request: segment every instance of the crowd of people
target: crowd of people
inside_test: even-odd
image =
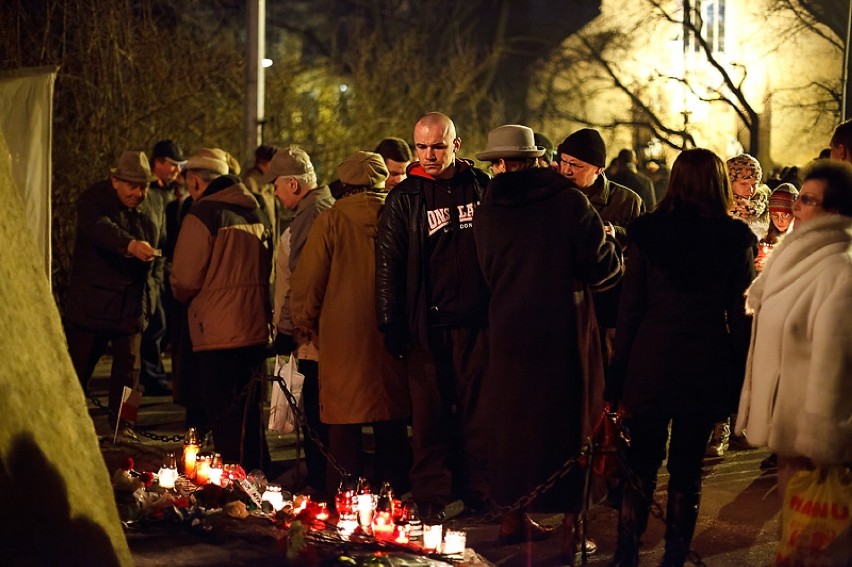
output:
[[[576,466],[525,506],[513,507],[580,452],[605,404],[622,407],[631,441],[626,453],[630,471],[620,485],[616,566],[636,565],[659,469],[665,460],[669,471],[664,566],[685,564],[699,512],[702,460],[724,455],[730,442],[769,447],[778,457],[780,494],[796,470],[852,464],[852,334],[845,316],[852,305],[852,121],[839,125],[830,142],[830,155],[764,183],[760,162],[747,153],[724,160],[708,149],[685,149],[675,159],[664,191],[640,173],[635,152],[625,148],[609,163],[601,132],[583,127],[556,145],[526,126],[510,124],[493,129],[476,157],[489,171],[460,156],[461,138],[451,117],[431,111],[413,125],[413,150],[403,138],[386,138],[372,151],[357,150],[336,166],[337,180],[321,186],[309,154],[299,147],[259,146],[255,163],[242,177],[235,158],[220,148],[201,148],[186,158],[172,140],[156,142],[150,159],[141,151],[122,151],[109,178],[93,185],[78,200],[77,237],[64,320],[69,351],[84,390],[97,362],[111,346],[110,421],[116,427],[123,386],[159,395],[170,391],[187,408],[186,424],[211,433],[216,451],[249,469],[270,467],[263,417],[265,360],[272,355],[294,357],[304,377],[305,455],[308,489],[332,496],[346,471],[409,492],[426,519],[440,519],[450,503],[460,499],[469,513],[501,512],[498,540],[507,544],[548,538],[556,528],[533,522],[532,511],[564,512],[561,553],[568,564],[597,548],[580,523],[584,504],[582,471]],[[366,466],[362,427],[374,430],[375,464]],[[164,344],[171,345],[172,381],[168,381],[160,360]]]

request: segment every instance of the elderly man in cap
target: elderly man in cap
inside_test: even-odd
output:
[[[433,111],[421,117],[414,127],[413,137],[418,160],[407,167],[408,176],[388,196],[380,220],[377,237],[377,317],[388,353],[400,358],[407,356],[413,431],[413,464],[410,475],[413,495],[426,519],[438,520],[452,501],[461,498],[467,508],[480,512],[487,508],[486,440],[490,432],[480,416],[480,391],[487,360],[487,288],[478,267],[473,233],[474,213],[490,178],[469,161],[457,157],[462,142],[450,117]]]
[[[246,470],[268,467],[270,463],[264,428],[261,423],[261,406],[265,385],[261,379],[271,313],[268,282],[271,263],[271,234],[268,220],[261,212],[257,201],[236,176],[229,175],[227,155],[222,149],[198,149],[187,161],[185,172],[186,184],[194,202],[182,224],[176,245],[170,280],[175,299],[188,304],[188,321],[193,350],[196,354],[202,387],[202,404],[212,427],[214,445],[225,461],[240,462]]]
[[[375,463],[370,483],[376,487],[387,480],[399,494],[409,491],[407,475],[410,462],[410,450],[407,433],[407,419],[409,415],[408,392],[402,361],[391,356],[384,349],[381,334],[375,324],[375,236],[379,215],[386,195],[383,191],[388,172],[380,154],[357,150],[337,167],[342,192],[333,206],[320,214],[313,225],[291,281],[291,309],[294,321],[305,333],[319,336],[322,347],[319,352],[320,418],[328,427],[330,452],[345,470],[357,476],[367,476],[364,466],[362,426],[371,425],[375,441]],[[326,494],[335,494],[341,479],[336,469],[327,466]]]
[[[80,381],[85,389],[97,363],[110,344],[113,357],[109,389],[109,419],[112,426],[116,424],[124,385],[136,389],[139,381],[141,335],[156,304],[163,272],[163,258],[160,250],[164,237],[164,218],[161,202],[147,198],[149,184],[153,179],[147,157],[140,151],[124,151],[120,156],[110,179],[96,183],[83,192],[77,200],[77,221],[76,238],[65,313],[66,333],[70,355]]]
[[[312,226],[318,215],[333,205],[334,201],[328,186],[318,186],[316,173],[308,154],[297,146],[278,149],[271,161],[269,169],[262,179],[262,183],[273,183],[276,195],[282,205],[293,213],[292,221],[280,238],[276,260],[276,320],[273,350],[276,354],[288,356],[295,353],[299,361],[299,371],[305,376],[302,394],[305,415],[308,425],[323,444],[327,444],[328,436],[327,428],[320,419],[319,402],[318,367],[319,353],[313,333],[301,333],[294,325],[290,303],[290,291],[291,279]],[[306,485],[320,493],[326,481],[326,460],[310,436],[304,438],[305,465],[307,469]]]
[[[531,492],[578,453],[602,409],[603,371],[590,291],[613,285],[621,276],[621,249],[612,237],[606,236],[602,222],[587,198],[554,169],[536,165],[546,148],[535,145],[532,129],[521,125],[504,125],[489,132],[486,151],[476,154],[477,159],[490,162],[495,175],[477,212],[474,228],[479,264],[490,291],[489,320],[489,361],[483,391],[490,427],[488,459],[491,497],[499,506],[509,506]],[[551,530],[538,525],[525,514],[529,509],[565,513],[563,547],[564,559],[570,563],[581,548],[576,524],[582,507],[583,472],[577,467],[525,508],[504,514],[497,539],[510,543],[545,538]],[[592,554],[597,547],[587,539],[586,552]]]
[[[593,129],[583,128],[566,137],[557,149],[559,171],[569,182],[586,196],[605,224],[605,228],[608,234],[613,235],[627,254],[627,228],[630,223],[646,210],[641,198],[635,192],[624,186],[607,179],[604,173],[606,162],[606,146],[599,132]],[[620,284],[608,290],[595,294],[595,307],[596,317],[601,330],[601,338],[605,366],[609,364],[613,354],[615,331],[620,290]]]

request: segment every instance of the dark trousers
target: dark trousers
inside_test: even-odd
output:
[[[670,476],[668,491],[666,540],[666,556],[677,564],[682,564],[694,532],[701,492],[701,471],[707,440],[714,425],[715,419],[699,414],[684,414],[671,417],[632,417],[625,422],[632,438],[628,451],[628,462],[639,483],[638,490],[625,483],[619,519],[619,546],[636,552],[639,539],[647,527],[648,505],[656,487],[657,473],[666,455],[666,442],[669,438],[669,449],[667,466]],[[670,440],[668,429],[670,421],[671,425]]]
[[[166,316],[161,293],[146,328],[142,335],[140,352],[141,360],[140,380],[143,386],[153,385],[160,381],[168,380],[162,360],[162,345],[166,330]]]
[[[117,418],[124,385],[133,389],[138,389],[140,366],[140,348],[141,334],[137,333],[128,335],[104,331],[93,331],[69,324],[65,329],[69,352],[77,375],[84,390],[87,391],[88,384],[97,363],[106,352],[107,346],[111,344],[112,362],[109,384],[109,400],[110,422],[113,426]]]
[[[264,345],[239,348],[197,352],[202,386],[202,402],[212,428],[215,450],[221,454],[224,462],[239,462],[247,472],[253,469],[269,470],[270,460],[264,426],[261,419],[265,381],[254,379],[263,376]]]
[[[329,450],[337,462],[348,474],[367,477],[376,492],[384,481],[389,482],[398,496],[409,490],[408,471],[410,464],[410,448],[407,431],[407,420],[389,420],[362,424],[328,424]],[[364,446],[362,429],[366,424],[373,428],[375,452],[373,474],[368,476],[365,472]],[[340,474],[333,466],[327,466],[326,494],[335,495],[342,479]]]
[[[322,444],[327,448],[329,443],[328,426],[321,421],[320,414],[318,369],[318,362],[310,360],[299,360],[298,365],[299,372],[304,375],[304,380],[302,394],[303,409],[307,425],[317,436]],[[303,445],[307,473],[306,484],[314,489],[321,490],[327,482],[327,461],[316,443],[309,435],[304,434]]]
[[[444,506],[456,498],[476,502],[485,500],[487,493],[487,428],[481,413],[483,409],[480,398],[482,382],[487,364],[487,337],[485,329],[455,329],[432,327],[429,331],[429,351],[412,351],[407,358],[412,416],[412,436],[413,462],[410,475],[412,492],[416,500],[426,504]]]

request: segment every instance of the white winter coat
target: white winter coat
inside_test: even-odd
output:
[[[751,342],[736,426],[737,433],[745,433],[750,444],[768,447],[783,457],[804,456],[819,464],[852,463],[852,218],[832,214],[811,220],[787,234],[773,250],[762,272],[747,292],[747,306],[754,314]]]

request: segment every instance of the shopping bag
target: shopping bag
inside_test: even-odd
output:
[[[788,567],[828,567],[852,565],[852,470],[840,465],[801,471],[794,474],[789,483],[784,498],[781,520],[782,524],[782,535],[776,558],[776,565]]]
[[[279,381],[273,380],[268,429],[281,434],[287,434],[295,431],[296,422],[295,413],[288,398]],[[298,372],[296,357],[292,355],[286,358],[282,356],[276,356],[275,367],[275,376],[281,379],[292,397],[295,404],[299,406],[301,402],[304,375]]]

